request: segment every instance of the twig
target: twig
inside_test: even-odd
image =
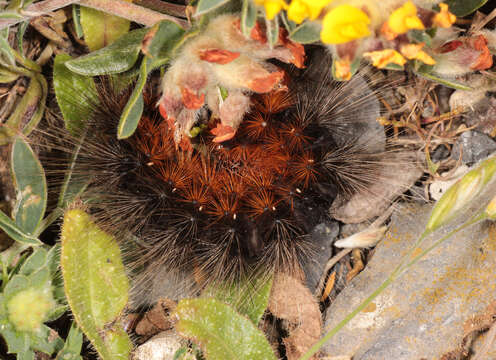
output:
[[[164,1],[158,0],[135,0],[134,3],[136,4],[152,10],[178,17],[186,18],[186,10],[187,6],[170,3]]]
[[[179,19],[175,17],[145,8],[136,4],[122,0],[81,0],[80,5],[103,11],[147,26],[151,26],[160,21],[165,20],[170,20],[186,30],[190,27],[189,23],[185,20]]]
[[[43,0],[30,5],[19,12],[24,18],[8,19],[0,19],[0,30],[23,21],[27,21],[34,17],[46,14],[61,8],[74,4],[78,4],[98,10],[127,19],[146,26],[151,26],[160,21],[165,20],[171,21],[186,29],[190,27],[189,23],[185,20],[177,18],[173,16],[165,14],[122,0]]]

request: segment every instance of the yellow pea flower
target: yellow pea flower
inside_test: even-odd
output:
[[[315,20],[320,14],[323,8],[334,0],[292,0],[289,6],[287,11],[288,19],[293,21],[297,23],[300,23],[307,18],[311,20]]]
[[[372,61],[372,65],[378,68],[385,68],[389,64],[396,64],[402,66],[406,63],[406,60],[400,53],[393,49],[387,49],[379,51],[367,52],[363,54],[364,57],[368,57]]]
[[[322,25],[321,38],[322,42],[329,44],[342,44],[357,39],[369,36],[371,33],[369,29],[370,20],[367,14],[363,11],[350,5],[340,5],[328,12],[323,19]]]
[[[346,58],[342,59],[337,59],[334,64],[335,68],[334,70],[335,70],[334,76],[338,79],[344,81],[350,80],[352,76],[351,71],[351,62],[349,58]]]
[[[388,19],[387,24],[389,29],[396,34],[402,34],[412,29],[417,29],[421,30],[425,29],[425,27],[420,19],[417,15],[417,9],[412,1],[407,1],[404,5],[392,12]]]
[[[425,44],[423,43],[419,43],[421,44],[409,44],[403,45],[400,49],[401,54],[410,60],[416,59],[428,65],[434,65],[436,62],[431,56],[422,50],[421,50]]]
[[[274,19],[278,12],[279,13],[282,9],[287,10],[288,6],[284,0],[255,0],[256,5],[264,6],[265,11],[267,19],[270,20]]]
[[[433,21],[433,25],[439,27],[448,28],[456,22],[456,16],[450,12],[449,13],[448,6],[448,5],[444,3],[440,3],[439,5],[440,9],[440,12],[435,15],[434,16],[432,20]]]

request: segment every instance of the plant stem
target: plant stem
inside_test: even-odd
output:
[[[144,7],[122,0],[81,0],[80,5],[85,6],[124,18],[147,26],[151,26],[160,21],[165,20],[170,20],[186,30],[190,27],[189,23],[185,20],[176,18],[177,17],[172,16],[148,9]]]
[[[186,20],[162,13],[122,0],[43,0],[32,4],[21,10],[20,14],[24,17],[20,19],[0,19],[0,30],[23,21],[29,21],[31,18],[49,13],[72,4],[78,4],[98,10],[130,20],[146,26],[151,26],[160,21],[164,20],[168,20],[173,22],[187,30],[190,26]]]
[[[392,283],[427,254],[446,240],[458,232],[486,218],[485,212],[474,216],[468,221],[439,239],[412,259],[411,261],[407,262],[409,258],[423,241],[430,232],[426,231],[422,234],[405,256],[403,256],[402,260],[398,266],[393,270],[385,281],[368,297],[340,322],[328,332],[303,355],[299,360],[309,360],[312,356],[318,352],[320,348],[355,317],[360,312],[368,305]]]

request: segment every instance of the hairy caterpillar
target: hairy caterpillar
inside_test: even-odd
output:
[[[145,110],[135,134],[128,139],[118,140],[115,134],[120,115],[127,101],[128,92],[117,93],[102,80],[100,99],[84,131],[77,137],[64,135],[68,144],[79,143],[78,138],[82,138],[73,175],[75,181],[89,184],[81,196],[100,225],[120,239],[126,258],[135,275],[136,303],[148,303],[161,296],[177,297],[176,291],[191,291],[208,284],[233,283],[256,274],[269,274],[275,272],[297,273],[312,251],[311,233],[315,225],[330,217],[329,209],[337,196],[343,199],[367,190],[374,182],[383,180],[380,170],[389,160],[392,150],[374,122],[381,110],[377,95],[392,84],[364,71],[346,83],[336,83],[330,76],[330,59],[321,48],[315,48],[310,51],[307,70],[298,70],[286,67],[287,84],[269,93],[253,95],[251,108],[233,139],[222,143],[214,142],[211,130],[215,126],[206,110],[196,122],[207,127],[193,140],[194,151],[184,151],[176,146],[170,124],[161,118],[155,105],[158,98],[152,89],[145,96]]]

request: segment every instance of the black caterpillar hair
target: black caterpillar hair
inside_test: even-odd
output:
[[[65,134],[68,143],[80,143],[73,173],[74,181],[88,184],[82,196],[96,222],[119,239],[135,279],[136,303],[146,303],[163,296],[178,297],[177,291],[192,290],[213,283],[233,283],[256,274],[270,274],[274,272],[297,272],[312,250],[311,232],[315,225],[330,217],[329,209],[337,196],[348,198],[354,194],[365,191],[376,181],[381,181],[380,169],[388,162],[392,151],[385,137],[383,128],[374,121],[380,114],[380,103],[377,96],[391,87],[391,82],[370,70],[362,70],[348,82],[338,83],[330,77],[330,57],[320,48],[314,48],[309,55],[309,67],[304,70],[286,69],[289,76],[289,91],[280,88],[272,93],[252,96],[252,107],[233,140],[220,144],[212,143],[208,127],[194,139],[195,149],[191,154],[176,148],[166,121],[162,120],[155,106],[157,98],[150,90],[145,97],[146,106],[137,131],[130,139],[118,140],[116,136],[119,118],[129,95],[129,91],[118,93],[101,81],[99,101],[84,131],[75,137]]]

